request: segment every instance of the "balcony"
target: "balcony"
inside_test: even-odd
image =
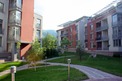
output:
[[[100,37],[96,37],[96,41],[104,41],[109,40],[108,36],[104,36]]]
[[[102,47],[98,47],[97,50],[102,50]]]
[[[96,32],[102,31],[108,29],[108,25],[106,25],[104,26],[98,27],[96,28]]]
[[[15,22],[9,22],[9,26],[20,26],[22,25],[18,22],[14,21]]]
[[[119,32],[117,36],[117,34],[113,34],[113,39],[121,39],[122,38],[122,34],[120,33]]]
[[[102,41],[109,40],[109,37],[107,36],[102,36]]]
[[[96,37],[96,40],[101,40],[103,38],[101,37]]]
[[[104,47],[103,50],[109,50],[109,47]]]
[[[7,38],[9,39],[7,40],[12,41],[20,41],[20,36],[16,36],[16,37],[11,36]]]
[[[101,31],[101,27],[97,27],[96,29],[96,33],[97,32]]]
[[[68,33],[63,33],[65,34],[61,34],[61,37],[65,37],[68,36]]]

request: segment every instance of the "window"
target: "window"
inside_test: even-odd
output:
[[[90,30],[93,30],[93,25],[90,25]]]
[[[40,39],[40,30],[37,30],[36,35],[37,38]]]
[[[2,34],[2,20],[0,18],[0,34]]]
[[[0,37],[0,48],[2,45],[2,37]]]
[[[112,24],[113,26],[117,25],[117,20],[118,22],[117,18],[118,20],[117,15],[118,14],[116,14],[112,16]]]
[[[121,39],[115,39],[117,40],[113,40],[113,43],[114,47],[121,47],[122,46]]]
[[[93,48],[93,42],[91,42],[90,45],[91,48]]]
[[[10,0],[10,8],[22,8],[22,0]]]
[[[41,27],[41,20],[39,19],[37,19],[36,23],[36,27],[39,28]]]
[[[90,39],[91,39],[95,38],[93,37],[93,33],[90,34]]]
[[[0,2],[0,12],[3,12],[4,10],[4,4]]]
[[[118,24],[121,25],[122,19],[122,14],[118,14]]]
[[[114,27],[113,29],[113,33],[114,37],[117,37],[118,35],[118,27]]]
[[[122,46],[121,39],[118,40],[119,44],[119,48],[120,47]]]
[[[9,24],[19,24],[20,26],[21,20],[21,12],[19,11],[11,11],[9,15],[10,15],[9,18]]]
[[[20,38],[20,28],[18,27],[10,27],[9,30],[9,40],[19,40]]]
[[[21,0],[17,0],[17,4],[16,2],[17,7],[21,8],[22,6],[22,1]]]

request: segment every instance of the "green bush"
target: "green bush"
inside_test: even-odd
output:
[[[55,49],[46,49],[45,53],[45,57],[50,58],[59,56],[58,51]]]

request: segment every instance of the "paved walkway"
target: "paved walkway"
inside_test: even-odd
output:
[[[122,81],[122,78],[108,73],[95,69],[90,67],[78,65],[70,64],[71,67],[77,69],[82,72],[86,74],[89,78],[89,80],[84,80],[87,81]],[[67,66],[67,64],[58,63],[54,63],[46,62],[51,65],[56,65]]]
[[[122,81],[122,77],[120,77],[107,73],[93,68],[85,66],[79,65],[70,64],[71,67],[77,69],[82,72],[86,74],[89,78],[89,80],[83,80],[86,81]],[[21,70],[28,69],[28,65],[22,65],[24,66],[17,67],[17,71]],[[54,63],[46,62],[51,65],[56,65],[67,66],[67,64],[59,63]],[[9,71],[11,70],[7,70],[3,72],[0,72],[0,76],[4,75],[11,72]],[[41,63],[45,61],[48,61],[46,60],[38,62]],[[47,59],[50,60],[52,59]]]

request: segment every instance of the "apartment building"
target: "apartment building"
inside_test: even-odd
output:
[[[85,28],[86,38],[85,36],[86,42],[85,40],[86,48],[87,50],[92,52],[94,51],[100,53],[98,54],[103,54],[111,56],[115,53],[122,52],[122,23],[121,25],[122,19],[122,2],[121,0],[117,0],[113,2],[98,12],[94,14],[94,16],[90,18],[88,22],[86,27]]]
[[[8,21],[7,23],[8,19],[8,10],[9,6],[8,8],[9,1],[7,0],[0,0],[0,52],[3,52],[7,50],[6,46],[7,48],[7,39],[6,41],[7,37],[7,32],[8,24],[7,26]]]
[[[6,58],[9,58],[15,61],[16,59],[17,61],[17,57],[21,57],[20,58],[24,56],[29,48],[31,47],[31,44],[33,40],[33,32],[34,16],[34,0],[0,0],[0,56],[1,58],[6,56]],[[17,44],[19,41],[21,44],[19,53],[18,55],[18,51]],[[9,55],[8,57],[8,53],[10,53]]]
[[[76,51],[76,46],[77,48],[78,43],[82,45],[82,47],[84,47],[85,33],[85,25],[87,22],[89,17],[85,16],[82,17],[73,21],[70,21],[60,25],[58,25],[63,27],[63,28],[59,30],[57,30],[57,33],[58,37],[57,35],[58,42],[58,46],[62,45],[61,44],[61,40],[65,37],[66,37],[72,42],[71,45],[68,46],[69,51],[74,51],[72,52]]]
[[[35,13],[34,16],[34,23],[33,30],[34,28],[33,33],[33,41],[36,39],[38,39],[41,44],[42,42],[42,21],[43,19],[41,15]]]
[[[11,55],[10,53],[6,52],[7,48],[7,39],[6,41],[7,37],[7,35],[8,29],[7,31],[8,27],[8,21],[7,23],[8,19],[8,12],[9,4],[8,6],[9,2],[8,0],[0,0],[0,57],[12,56]],[[8,58],[9,60],[9,57]]]
[[[57,35],[58,41],[58,46],[61,46],[61,39],[62,41],[64,37],[66,37],[72,42],[71,45],[70,45],[67,47],[73,50],[75,50],[77,42],[77,29],[75,23],[76,22],[70,21],[68,22],[67,22],[63,24],[59,25],[60,26],[64,28],[57,30],[57,33],[58,37]]]
[[[85,25],[87,24],[89,17],[88,16],[84,16],[80,18],[76,20],[75,19],[77,30],[78,34],[77,32],[78,38],[78,40],[77,45],[79,42],[79,45],[83,48],[85,48],[85,42],[84,44],[85,38]]]

